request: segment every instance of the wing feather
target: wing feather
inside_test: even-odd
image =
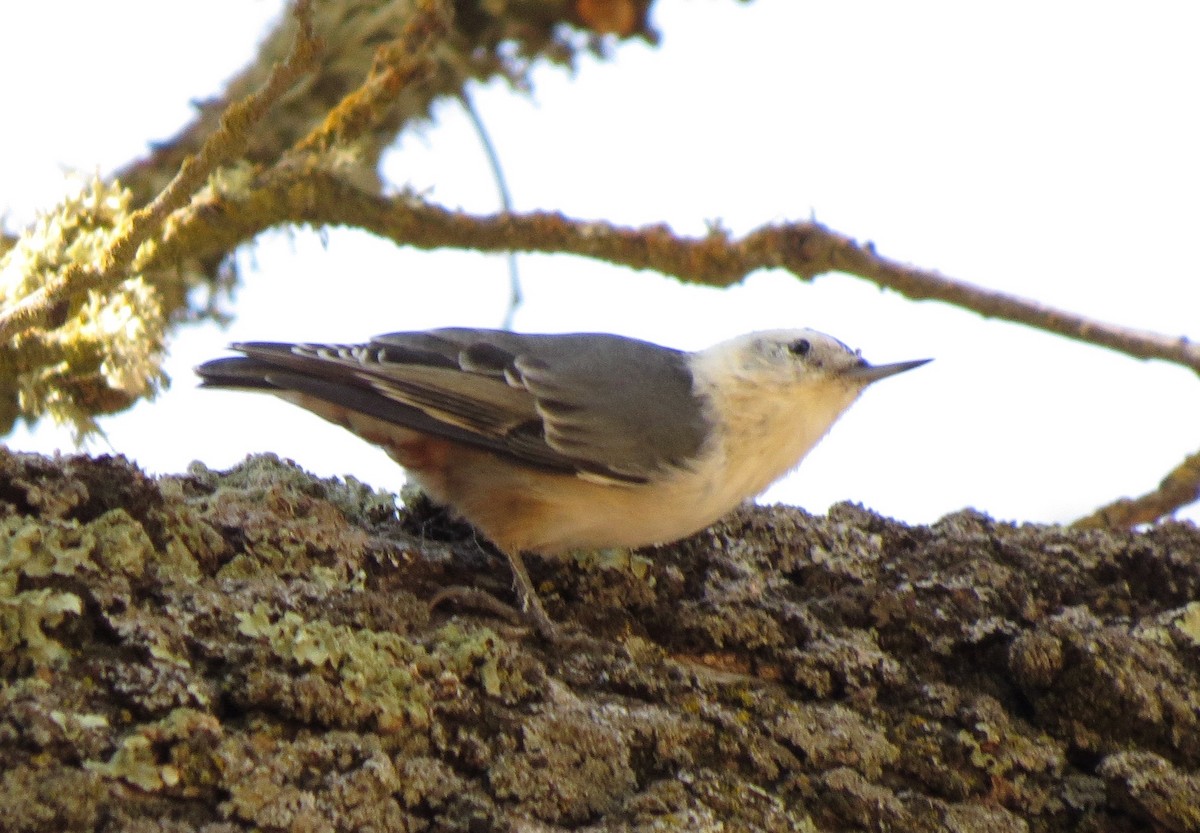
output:
[[[641,341],[603,334],[524,335],[500,331],[457,328],[380,336],[368,343],[356,345],[252,343],[233,344],[246,358],[216,360],[197,368],[207,386],[296,390],[368,413],[375,417],[498,453],[522,464],[557,471],[572,471],[596,483],[641,483],[660,471],[684,465],[695,456],[705,438],[702,405],[693,391],[685,354]]]

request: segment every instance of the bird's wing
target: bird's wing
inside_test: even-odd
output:
[[[246,357],[213,361],[197,369],[208,386],[251,387],[300,392],[403,426],[495,452],[524,465],[577,474],[604,482],[643,483],[657,472],[685,464],[696,455],[706,436],[700,403],[693,393],[685,354],[643,342],[610,335],[524,335],[492,330],[448,329],[385,335],[361,345],[304,345],[249,343],[233,345]]]

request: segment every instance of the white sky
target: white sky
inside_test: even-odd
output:
[[[500,155],[518,210],[549,209],[631,225],[663,221],[695,235],[716,219],[740,234],[764,223],[812,217],[912,264],[1119,323],[1199,338],[1200,284],[1194,250],[1200,219],[1199,7],[1194,2],[1006,4],[847,2],[659,0],[653,14],[665,37],[661,48],[622,45],[613,64],[585,61],[576,79],[555,68],[538,71],[532,100],[495,84],[474,93]],[[844,274],[804,284],[783,273],[758,273],[733,291],[708,290],[567,256],[521,257],[526,302],[515,322],[522,331],[607,330],[692,349],[747,330],[804,325],[828,331],[879,363],[932,356],[935,363],[870,390],[796,472],[766,496],[819,511],[845,498],[916,523],[970,505],[1005,520],[1068,521],[1117,496],[1144,492],[1200,444],[1200,384],[1191,372],[1159,362],[1146,363],[933,303],[912,303]],[[380,452],[291,406],[249,394],[198,391],[189,369],[237,339],[355,340],[380,332],[448,325],[498,326],[508,285],[503,257],[400,249],[360,233],[291,231],[268,234],[240,255],[245,280],[232,327],[187,327],[170,346],[171,391],[103,424],[109,438],[90,450],[125,453],[152,472],[182,471],[193,458],[225,468],[252,451],[275,451],[320,474],[350,474],[379,487],[399,488],[402,473]],[[178,34],[182,4],[119,0],[110,3],[44,2],[4,11],[0,63],[9,117],[0,140],[0,206],[14,229],[62,193],[63,169],[111,171],[189,120],[189,101],[211,95],[244,63],[280,3],[233,0],[190,5],[186,36]],[[452,206],[492,212],[499,202],[481,147],[460,108],[447,103],[421,136],[410,135],[386,158],[386,176]],[[13,449],[71,450],[69,433],[49,426],[7,438]]]

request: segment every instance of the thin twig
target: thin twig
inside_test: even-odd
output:
[[[320,44],[312,29],[311,0],[297,0],[293,12],[300,24],[293,51],[283,63],[276,66],[262,89],[230,107],[222,117],[220,127],[204,144],[197,154],[186,159],[173,179],[149,204],[131,214],[122,233],[113,239],[95,264],[72,264],[61,274],[0,315],[0,341],[8,341],[16,330],[26,330],[44,324],[54,309],[69,297],[119,283],[143,244],[162,229],[165,219],[188,202],[216,168],[232,159],[244,149],[252,126],[265,114],[272,104],[306,72],[315,60]]]
[[[507,214],[511,214],[513,209],[511,194],[506,181],[499,158],[489,134],[465,86],[460,96],[467,114],[479,138],[490,166],[500,197],[502,210]],[[512,330],[516,313],[523,302],[523,295],[520,279],[517,253],[510,249],[506,256],[509,275],[509,300],[501,327],[506,330]]]
[[[1075,522],[1075,526],[1089,528],[1131,528],[1138,525],[1153,522],[1169,515],[1178,509],[1200,499],[1200,451],[1185,459],[1163,479],[1157,489],[1136,498],[1118,500]]]

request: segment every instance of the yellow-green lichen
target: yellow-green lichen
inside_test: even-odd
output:
[[[71,284],[60,290],[64,304],[63,317],[51,327],[38,327],[18,332],[0,362],[0,412],[6,416],[5,432],[17,416],[31,423],[44,416],[72,427],[79,438],[98,430],[93,417],[124,409],[139,398],[152,397],[167,381],[160,367],[166,318],[156,290],[140,275],[134,274],[113,284],[72,292]],[[117,183],[106,183],[94,178],[27,229],[14,246],[0,257],[0,308],[11,308],[60,281],[70,268],[93,274],[103,269],[110,244],[127,230],[131,209],[129,192]]]
[[[48,588],[23,588],[25,580],[45,578],[52,575],[70,576],[89,559],[95,545],[94,535],[87,529],[74,522],[49,522],[41,524],[18,515],[0,519],[0,655],[13,659],[24,656],[39,664],[48,664],[64,660],[69,652],[45,633],[45,628],[57,626],[67,614],[80,614],[83,602],[76,593]]]
[[[88,530],[95,538],[94,560],[101,570],[134,578],[141,577],[149,564],[157,557],[154,546],[142,525],[128,514],[125,509],[112,509],[87,525]]]
[[[460,680],[475,680],[487,696],[509,703],[515,703],[530,696],[541,689],[540,674],[534,673],[527,663],[522,663],[522,653],[508,640],[502,639],[491,629],[484,627],[464,628],[452,621],[436,629],[432,643],[438,647],[434,656],[443,666],[443,676],[448,675]]]
[[[831,523],[793,510],[746,508],[714,533],[654,552],[644,578],[568,559],[532,564],[563,624],[581,637],[567,645],[544,642],[481,611],[428,605],[438,588],[471,580],[471,561],[453,556],[457,536],[422,553],[419,542],[443,532],[422,505],[396,518],[351,502],[332,508],[331,486],[276,461],[255,459],[232,473],[150,480],[123,460],[48,459],[0,452],[2,573],[33,629],[0,655],[0,803],[13,830],[138,829],[159,822],[261,829],[500,830],[537,824],[607,830],[888,830],[1062,828],[1081,823],[1188,829],[1195,821],[1196,699],[1189,630],[1200,588],[1200,537],[1182,524],[1103,540],[1075,559],[1046,558],[1045,530],[1003,527],[977,518],[933,528],[906,528],[860,510]],[[873,534],[887,559],[858,559],[852,574],[808,558],[813,540],[846,558]],[[38,667],[29,646],[51,638],[69,647],[62,665]],[[744,527],[762,544],[713,548]],[[241,552],[247,571],[235,580],[225,566]],[[480,575],[478,586],[507,597],[501,581]]]
[[[571,551],[568,557],[584,569],[606,569],[629,573],[639,580],[645,580],[653,563],[652,559],[637,554],[627,548],[602,548],[589,550],[585,549]]]
[[[107,762],[84,762],[85,767],[98,774],[114,778],[119,778],[147,792],[159,790],[164,786],[166,780],[163,772],[164,766],[160,764],[148,738],[141,734],[134,734],[125,738]]]
[[[176,708],[158,721],[142,725],[135,732],[124,737],[107,761],[83,761],[84,768],[103,777],[120,779],[149,793],[177,787],[190,774],[194,780],[208,779],[215,764],[210,755],[203,754],[197,759],[196,750],[214,746],[221,733],[219,723],[208,714],[188,708]]]
[[[41,523],[22,516],[11,516],[0,520],[0,590],[14,593],[19,577],[42,578],[52,575],[70,576],[90,560],[96,545],[95,535],[91,529],[74,521],[46,521]]]
[[[46,665],[64,661],[69,657],[69,651],[54,639],[46,635],[45,628],[58,626],[66,614],[81,614],[82,602],[76,594],[45,589],[28,590],[12,593],[0,589],[0,656],[16,655],[19,651],[39,665]]]
[[[213,564],[228,552],[228,546],[223,537],[197,508],[169,502],[164,508],[153,511],[151,517],[160,524],[166,538],[161,551],[155,555],[155,567],[174,580],[196,581],[201,578],[201,564]],[[169,492],[164,485],[163,491],[165,496]]]
[[[332,624],[324,620],[307,620],[291,610],[275,618],[261,602],[248,613],[237,613],[239,632],[246,636],[265,639],[274,654],[299,666],[317,669],[327,668],[338,675],[340,694],[352,703],[366,705],[382,725],[407,725],[419,728],[428,725],[434,678],[432,663],[425,649],[395,634]]]
[[[1191,602],[1182,609],[1173,624],[1176,631],[1194,645],[1200,645],[1200,602]]]
[[[23,654],[38,664],[52,663],[66,658],[66,651],[44,631],[61,623],[67,614],[80,614],[83,601],[73,592],[40,587],[27,587],[28,582],[58,576],[71,576],[87,571],[138,577],[142,575],[148,561],[154,557],[154,547],[142,526],[123,509],[113,509],[85,525],[73,520],[37,520],[15,515],[0,519],[0,653]]]

